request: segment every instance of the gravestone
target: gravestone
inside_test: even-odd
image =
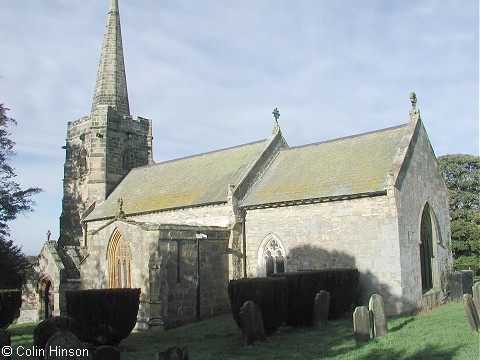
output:
[[[469,323],[470,327],[472,331],[478,331],[480,328],[480,320],[476,309],[474,303],[470,294],[464,294],[463,297],[463,302],[466,313],[467,319]]]
[[[83,348],[80,342],[77,337],[73,334],[69,332],[65,331],[61,331],[54,334],[48,341],[45,347],[45,359],[52,360],[76,360],[85,359],[89,357],[81,356],[88,354],[87,350]]]
[[[75,334],[76,324],[75,319],[65,316],[55,316],[44,320],[37,325],[34,330],[34,347],[40,349],[44,349],[49,339],[56,333],[62,331],[67,331]],[[42,360],[43,358],[41,353],[37,359]]]
[[[314,301],[313,318],[313,327],[318,325],[327,322],[329,313],[330,297],[330,293],[324,290],[322,290],[316,294]]]
[[[373,294],[369,301],[369,309],[372,313],[372,319],[373,337],[379,337],[387,334],[388,332],[387,322],[387,318],[385,306],[383,298],[377,294]]]
[[[181,349],[177,347],[170,347],[172,348],[168,348],[165,352],[158,352],[155,357],[155,360],[189,360],[188,349],[186,348]]]
[[[476,282],[472,288],[473,299],[477,312],[477,313],[480,318],[480,281],[478,282]]]
[[[239,314],[240,316],[242,333],[246,344],[250,345],[257,341],[266,341],[266,337],[263,322],[262,314],[259,306],[252,301],[246,301],[240,310]]]
[[[469,270],[460,271],[452,272],[447,275],[448,289],[450,293],[452,300],[456,301],[460,301],[465,293],[471,294],[473,283],[473,271]]]
[[[1,349],[5,347],[9,347],[11,344],[11,334],[5,330],[4,329],[0,329],[0,349]],[[4,355],[0,350],[0,360],[8,360],[12,357],[5,355]]]
[[[354,336],[357,347],[366,342],[370,341],[370,314],[368,309],[364,306],[356,307],[356,308],[353,314],[354,332]]]
[[[116,347],[107,345],[105,345],[98,347],[93,353],[93,360],[120,360],[120,352]]]

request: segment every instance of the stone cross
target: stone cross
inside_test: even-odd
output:
[[[366,306],[361,306],[356,308],[353,314],[354,336],[357,347],[370,340],[370,314]]]
[[[388,334],[387,320],[386,311],[384,301],[381,296],[377,294],[373,294],[369,301],[369,309],[373,314],[372,318],[373,322],[372,326],[373,328],[373,337],[379,337]]]
[[[329,313],[330,297],[330,293],[324,290],[322,290],[316,294],[314,301],[313,318],[313,325],[316,326],[327,322]]]
[[[475,332],[480,330],[480,320],[472,298],[470,294],[464,294],[463,297],[463,302],[467,317],[471,330]]]
[[[480,281],[479,281],[475,283],[472,288],[473,299],[479,318],[480,316]]]
[[[266,341],[266,337],[264,327],[262,315],[261,311],[258,305],[252,301],[246,301],[240,310],[241,327],[243,336],[245,341],[245,344],[248,345],[252,344],[256,341]]]

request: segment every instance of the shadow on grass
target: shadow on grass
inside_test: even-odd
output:
[[[460,347],[451,348],[445,349],[438,349],[426,346],[425,348],[416,351],[412,353],[407,353],[390,349],[380,349],[376,348],[361,356],[360,359],[371,360],[390,360],[394,359],[399,360],[408,360],[412,359],[419,360],[423,360],[440,359],[445,360],[452,359],[459,353]]]
[[[413,321],[414,321],[414,318],[412,317],[409,318],[404,320],[400,323],[393,326],[394,327],[389,328],[389,332],[395,332],[402,329],[404,327]]]

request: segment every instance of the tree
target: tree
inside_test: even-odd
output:
[[[13,168],[7,163],[14,154],[13,148],[15,144],[10,138],[9,126],[14,126],[17,124],[15,120],[8,117],[6,113],[9,109],[5,108],[3,104],[0,104],[0,275],[0,288],[20,288],[23,282],[26,268],[29,266],[29,262],[18,246],[14,245],[13,241],[9,239],[10,233],[7,222],[15,219],[19,214],[31,211],[34,204],[30,197],[42,191],[41,189],[34,187],[22,190],[20,186],[15,180],[16,175]]]
[[[450,210],[452,237],[452,248],[454,259],[456,264],[473,264],[480,268],[480,156],[457,154],[455,155],[446,155],[438,158],[440,167],[447,186],[450,191]]]

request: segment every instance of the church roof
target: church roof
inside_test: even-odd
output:
[[[201,205],[227,202],[228,189],[230,185],[238,185],[240,181],[263,152],[268,143],[267,139],[239,146],[151,165],[132,169],[108,197],[104,202],[100,204],[87,216],[86,221],[114,217],[118,209],[118,199],[123,198],[123,211],[127,214],[134,214]]]
[[[374,193],[384,191],[387,175],[391,169],[402,139],[406,125],[395,127],[363,134],[304,146],[287,148],[282,149],[268,169],[247,195],[240,205],[242,207],[250,207],[301,200],[338,197]]]

